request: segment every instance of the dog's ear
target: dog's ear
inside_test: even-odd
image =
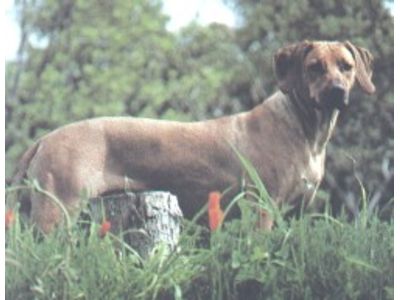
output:
[[[278,82],[278,85],[282,92],[287,93],[295,87],[297,82],[301,79],[302,63],[306,55],[312,50],[313,46],[311,42],[307,41],[303,41],[303,42],[290,45],[282,48],[278,50],[274,57],[274,67]]]
[[[369,94],[373,94],[375,91],[375,87],[371,79],[372,77],[372,67],[373,57],[371,53],[366,49],[359,47],[355,46],[347,40],[344,44],[345,44],[346,48],[351,52],[355,61],[356,75],[356,79],[363,91]]]

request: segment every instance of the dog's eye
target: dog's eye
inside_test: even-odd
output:
[[[307,68],[308,72],[316,74],[323,74],[325,71],[323,66],[321,62],[316,62],[307,66]]]
[[[339,68],[342,72],[346,72],[351,70],[353,67],[352,65],[344,61],[342,61],[338,63]]]

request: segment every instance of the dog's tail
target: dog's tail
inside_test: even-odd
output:
[[[21,157],[19,162],[17,168],[16,172],[12,178],[11,183],[11,188],[15,188],[17,190],[12,193],[12,197],[7,197],[8,206],[14,207],[17,202],[21,202],[21,209],[24,210],[24,207],[27,205],[31,205],[25,202],[29,199],[20,199],[19,194],[19,189],[18,187],[26,177],[28,169],[30,165],[33,158],[37,152],[41,142],[42,141],[38,140],[31,146],[26,151]]]

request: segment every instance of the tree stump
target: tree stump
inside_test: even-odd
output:
[[[111,224],[111,232],[115,234],[122,234],[124,241],[137,251],[140,256],[147,258],[157,244],[163,243],[172,251],[177,245],[180,233],[183,214],[178,204],[177,197],[168,192],[156,191],[150,191],[148,192],[134,193],[130,192],[95,198],[90,201],[90,207],[92,218],[97,222],[102,223],[106,218]]]

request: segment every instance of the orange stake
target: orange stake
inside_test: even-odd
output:
[[[102,238],[104,238],[107,233],[108,233],[111,228],[111,222],[110,222],[106,220],[104,220],[99,230],[99,236]]]
[[[209,193],[208,203],[208,207],[209,225],[211,231],[215,231],[222,223],[223,222],[224,214],[222,210],[220,205],[220,201],[222,197],[221,193],[217,191]]]
[[[14,212],[10,209],[6,212],[5,217],[5,229],[8,230],[10,228],[12,224],[15,220],[15,216]]]

